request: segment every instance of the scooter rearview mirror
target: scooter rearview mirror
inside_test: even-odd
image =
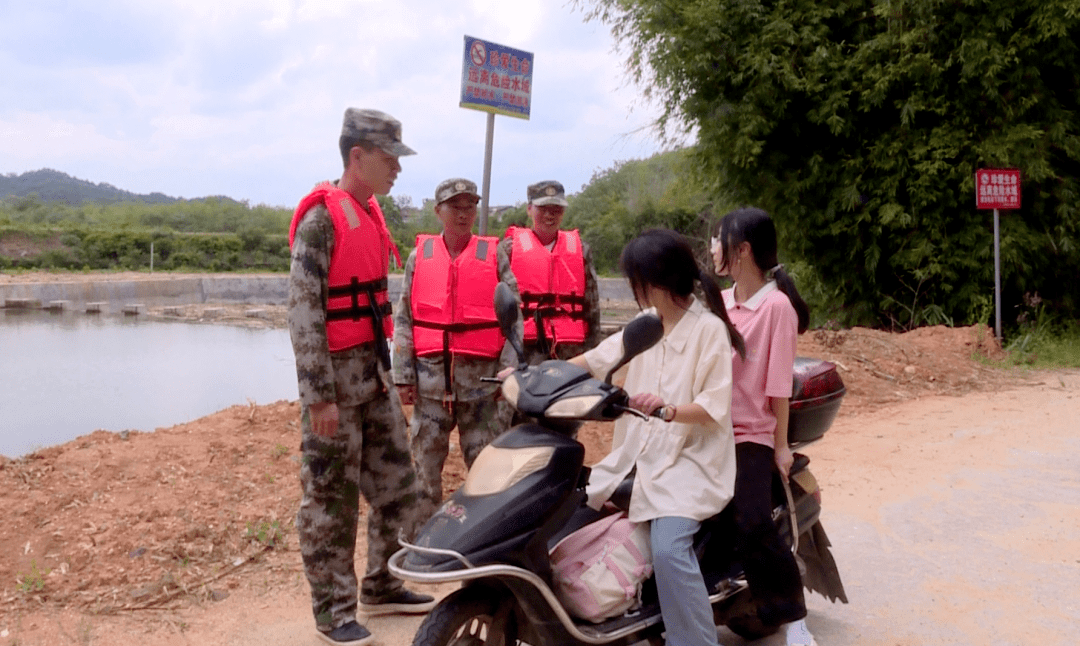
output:
[[[612,368],[605,378],[605,382],[610,384],[614,373],[633,358],[651,347],[663,337],[663,325],[659,317],[650,314],[637,317],[628,323],[622,332],[623,356]]]
[[[500,281],[496,286],[493,298],[496,317],[504,337],[510,342],[518,357],[519,363],[524,363],[524,350],[514,330],[519,314],[519,306],[518,301],[509,285]]]

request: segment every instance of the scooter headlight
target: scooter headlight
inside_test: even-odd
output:
[[[516,407],[520,391],[520,383],[516,374],[511,374],[502,381],[502,394],[505,400]]]
[[[566,398],[557,401],[547,408],[544,414],[545,417],[556,418],[566,418],[575,419],[583,417],[603,399],[603,395],[598,394]]]
[[[469,471],[462,488],[463,494],[471,496],[488,495],[504,491],[531,474],[547,466],[554,452],[554,447],[503,448],[489,445],[480,452]]]

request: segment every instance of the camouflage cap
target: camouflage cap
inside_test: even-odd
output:
[[[528,203],[531,205],[541,206],[546,205],[557,205],[565,207],[569,204],[565,198],[565,192],[562,184],[553,180],[546,180],[530,185],[527,190]]]
[[[442,181],[437,187],[435,193],[436,206],[458,195],[466,194],[475,197],[478,201],[480,197],[477,191],[477,187],[475,183],[467,179],[461,178],[453,178]]]
[[[396,157],[415,154],[413,150],[401,142],[402,127],[400,122],[384,112],[371,109],[350,108],[346,109],[343,121],[341,136],[367,141],[377,146],[387,153]]]

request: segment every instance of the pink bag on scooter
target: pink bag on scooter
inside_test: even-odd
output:
[[[550,552],[555,592],[563,606],[574,616],[596,623],[621,614],[637,605],[642,584],[652,573],[649,523],[635,523],[629,520],[625,512],[619,512],[585,526],[562,539]]]

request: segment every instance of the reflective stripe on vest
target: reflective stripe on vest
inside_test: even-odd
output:
[[[504,340],[495,317],[493,296],[498,277],[496,246],[498,239],[491,237],[472,236],[467,246],[457,257],[452,259],[441,235],[418,235],[410,296],[414,328],[413,333],[414,349],[417,356],[432,356],[443,353],[481,358],[497,358],[503,348]]]
[[[541,243],[531,228],[513,227],[506,234],[512,238],[511,267],[517,279],[522,301],[525,343],[536,342],[538,335],[534,316],[538,311],[545,325],[547,340],[552,343],[583,343],[587,334],[587,324],[584,319],[585,271],[582,244],[577,230],[559,231],[554,247],[550,251]]]

